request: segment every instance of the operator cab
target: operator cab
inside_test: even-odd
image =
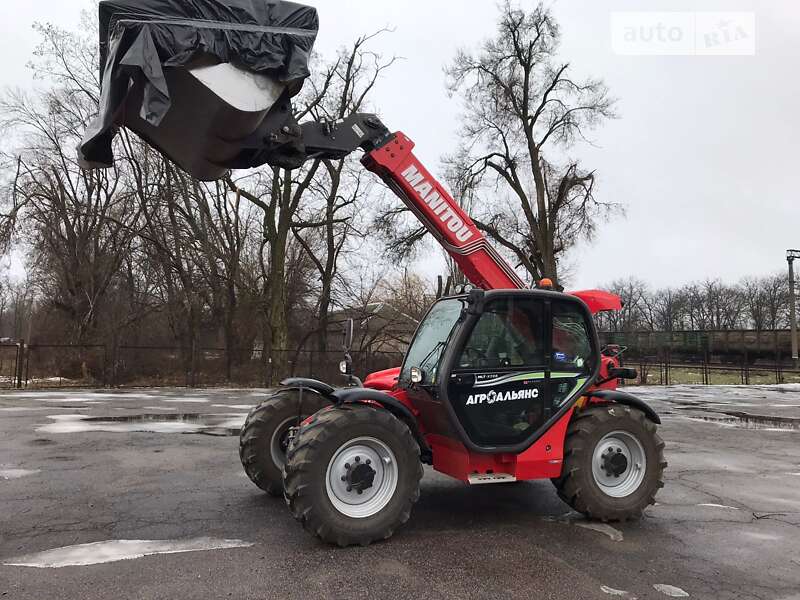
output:
[[[590,311],[582,301],[570,295],[540,290],[502,290],[485,292],[478,290],[466,295],[444,298],[435,303],[421,323],[408,350],[399,381],[421,413],[421,420],[427,432],[460,440],[471,450],[486,452],[519,452],[530,446],[556,420],[569,410],[596,377],[599,370],[599,354],[596,330]]]

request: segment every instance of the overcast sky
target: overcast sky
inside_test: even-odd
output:
[[[632,1],[562,0],[551,3],[563,30],[562,54],[579,74],[604,77],[618,103],[620,117],[591,134],[595,146],[584,145],[572,154],[598,173],[597,196],[627,206],[627,215],[603,226],[595,242],[571,255],[572,287],[590,287],[632,274],[660,286],[713,277],[734,281],[742,276],[782,270],[786,248],[800,246],[800,200],[795,182],[800,158],[800,3],[793,0],[753,1]],[[459,100],[446,97],[442,68],[459,47],[473,46],[494,32],[496,5],[486,0],[405,0],[394,2],[367,0],[309,0],[319,11],[322,25],[317,48],[324,54],[364,33],[389,25],[396,29],[375,42],[375,50],[404,57],[383,79],[373,97],[374,107],[390,127],[406,132],[417,144],[417,154],[437,173],[440,156],[452,149],[458,126]],[[611,15],[616,11],[745,11],[755,13],[755,56],[621,56],[612,50]],[[77,25],[80,10],[90,4],[87,0],[41,0],[35,3],[7,2],[0,28],[0,86],[29,86],[32,78],[24,67],[37,41],[29,25],[39,19],[67,27]],[[439,267],[426,260],[425,272],[435,275]]]

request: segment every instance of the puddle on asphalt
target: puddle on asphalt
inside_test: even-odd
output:
[[[172,398],[166,397],[161,399],[165,402],[172,403],[207,403],[209,399],[201,398]]]
[[[36,432],[54,434],[92,432],[128,433],[135,432],[200,434],[218,436],[238,436],[245,419],[246,415],[236,413],[212,414],[184,413],[182,414],[147,414],[123,416],[89,417],[82,415],[52,415],[48,417],[55,422],[37,427]]]
[[[251,547],[252,543],[236,539],[216,539],[205,537],[187,540],[113,540],[62,547],[8,559],[3,565],[42,568],[58,568],[72,566],[83,566],[135,559],[152,555]]]
[[[800,418],[780,417],[775,417],[764,415],[750,415],[746,413],[725,413],[719,412],[720,416],[712,415],[699,415],[687,417],[689,420],[696,421],[713,423],[722,426],[743,429],[769,431],[800,431]]]

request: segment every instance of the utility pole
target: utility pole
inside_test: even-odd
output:
[[[793,263],[795,259],[800,258],[800,250],[793,250],[791,249],[787,251],[787,258],[789,274],[789,297],[791,340],[791,345],[792,357],[795,369],[798,368],[800,361],[798,355],[798,339],[796,315],[795,283]]]

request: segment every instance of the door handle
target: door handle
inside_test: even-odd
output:
[[[456,385],[474,385],[475,381],[475,375],[470,373],[465,373],[463,374],[452,374],[451,379]]]

